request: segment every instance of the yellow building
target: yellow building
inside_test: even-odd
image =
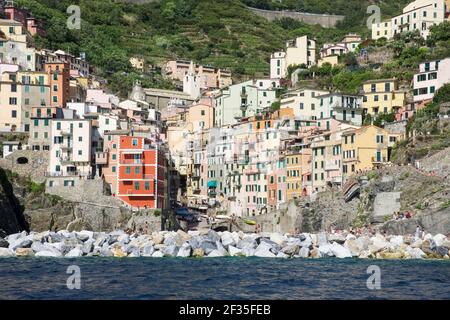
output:
[[[342,135],[342,173],[344,178],[348,177],[355,173],[370,170],[379,167],[388,161],[388,153],[389,135],[387,131],[372,125],[354,129],[345,130]]]
[[[50,105],[50,88],[48,82],[48,74],[43,72],[20,71],[18,72],[5,72],[1,75],[0,84],[0,131],[13,131],[28,132],[30,127],[30,122],[31,108],[33,107]]]
[[[4,19],[0,19],[0,32],[5,35],[8,40],[12,40],[13,41],[26,43],[29,38],[30,40],[30,38],[25,28],[23,27],[22,23],[12,20]]]
[[[311,155],[311,149],[307,148],[298,151],[288,151],[285,158],[286,162],[286,193],[287,201],[297,198],[299,198],[306,194],[306,190],[303,190],[304,187],[302,177],[310,171]]]
[[[398,89],[398,81],[395,79],[382,79],[380,80],[374,80],[368,81],[363,84],[364,97],[363,98],[363,106],[365,113],[374,116],[378,115],[380,113],[386,113],[397,112],[402,109],[406,102],[406,92]]]

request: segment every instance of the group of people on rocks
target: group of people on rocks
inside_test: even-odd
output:
[[[413,214],[413,213],[409,211],[403,212],[402,213],[398,211],[396,212],[394,212],[392,219],[395,220],[403,220],[412,218]]]

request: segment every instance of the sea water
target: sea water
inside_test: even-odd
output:
[[[450,299],[450,260],[377,260],[355,259],[301,259],[229,258],[111,258],[86,257],[73,259],[59,258],[0,258],[0,299]],[[374,265],[379,267],[379,287],[370,285],[372,273],[367,268]],[[79,279],[79,289],[70,284],[75,276]],[[80,271],[72,274],[73,270]]]

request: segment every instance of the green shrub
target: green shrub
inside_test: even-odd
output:
[[[155,217],[157,217],[161,216],[161,210],[159,209],[155,209],[153,213]]]

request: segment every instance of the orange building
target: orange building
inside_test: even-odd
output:
[[[164,155],[157,145],[155,145],[149,140],[142,137],[124,136],[119,137],[117,153],[118,157],[117,172],[118,185],[117,196],[123,201],[132,207],[137,208],[155,208],[163,209],[165,201],[165,168]]]
[[[70,67],[68,63],[63,63],[54,62],[50,63],[44,63],[44,70],[50,75],[49,79],[50,87],[50,102],[51,106],[55,106],[66,107],[66,103],[69,101],[70,91]]]

